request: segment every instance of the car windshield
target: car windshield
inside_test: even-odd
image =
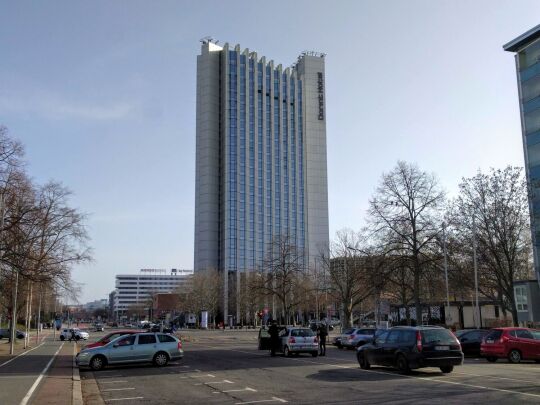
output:
[[[353,333],[355,329],[351,328],[345,330],[344,329],[343,334],[351,334]]]
[[[533,330],[529,331],[532,333],[535,340],[540,340],[540,331]]]
[[[314,336],[314,332],[310,329],[293,329],[291,332],[291,336],[298,337],[309,337]]]
[[[357,332],[359,334],[365,335],[369,335],[373,336],[375,334],[375,330],[373,329],[362,329]]]
[[[462,330],[457,331],[454,333],[458,338],[460,337],[469,331],[469,330],[464,329]]]
[[[496,340],[500,338],[502,334],[502,330],[494,330],[490,332],[485,338],[486,342],[488,340]]]
[[[426,344],[434,343],[439,344],[452,344],[456,343],[455,338],[449,330],[443,329],[426,329],[422,331],[423,343]]]

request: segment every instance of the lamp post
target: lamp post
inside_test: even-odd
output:
[[[474,317],[475,327],[478,328],[480,327],[480,319],[478,289],[478,277],[477,254],[477,247],[476,228],[476,224],[475,215],[473,214],[472,222],[473,234],[473,259],[474,273],[475,295],[475,302]]]
[[[448,271],[447,247],[446,242],[446,225],[443,221],[442,227],[443,241],[444,263],[445,278],[446,288],[446,302],[448,310],[449,312],[450,308],[449,293]]]

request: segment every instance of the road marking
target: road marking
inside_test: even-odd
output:
[[[109,399],[103,400],[108,402],[111,401],[118,401],[131,400],[142,399],[145,397],[129,397],[125,398],[119,398]]]
[[[272,397],[272,399],[265,400],[261,400],[242,402],[238,402],[234,404],[236,405],[253,404],[257,403],[274,402],[278,402],[285,403],[289,402],[285,400],[277,397]]]
[[[64,343],[61,343],[60,347],[58,349],[54,354],[45,367],[34,383],[29,390],[21,402],[20,405],[26,405],[31,397],[33,393],[38,386],[40,382],[43,378],[47,372],[55,358],[59,352],[62,348]]]
[[[413,379],[427,381],[443,383],[454,385],[459,385],[474,388],[503,392],[527,396],[531,396],[536,398],[540,398],[540,394],[535,394],[505,389],[481,386],[451,381],[434,379],[435,378],[442,378],[440,377],[431,378],[427,377],[419,377],[407,375],[399,375],[382,371],[368,370],[364,370],[355,366],[346,366],[312,361],[300,358],[287,358],[287,360],[308,362],[314,364],[326,365],[332,367],[342,368],[356,370],[362,372],[373,373],[385,375],[393,375],[405,378],[411,378]],[[262,354],[239,350],[231,349],[229,350],[242,353],[264,355]]]
[[[117,380],[115,381],[104,381],[100,383],[105,384],[122,383],[126,383],[129,381],[125,380]]]
[[[237,389],[221,391],[221,392],[225,393],[234,392],[241,392],[245,391],[256,392],[258,391],[254,389],[249,387],[245,387],[244,389]]]
[[[228,380],[224,380],[222,381],[215,381],[207,382],[203,383],[206,385],[213,384],[234,384],[234,382]]]
[[[120,391],[131,390],[135,390],[135,388],[114,388],[110,389],[106,389],[100,390],[103,392]]]
[[[43,342],[34,348],[31,349],[22,353],[21,353],[13,358],[4,362],[5,363],[0,364],[0,368],[1,367],[8,364],[13,361],[20,357],[21,357],[42,346],[45,342],[43,340]]]

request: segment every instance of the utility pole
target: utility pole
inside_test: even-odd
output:
[[[449,312],[450,308],[449,292],[448,273],[448,262],[447,255],[446,234],[446,225],[443,221],[443,241],[444,263],[445,279],[446,287],[446,302],[448,310]]]
[[[474,214],[473,216],[473,257],[474,267],[475,289],[475,306],[474,313],[475,327],[478,328],[480,327],[479,316],[479,308],[478,287],[478,279],[477,256],[477,252],[476,254],[477,249],[476,226],[476,222]]]

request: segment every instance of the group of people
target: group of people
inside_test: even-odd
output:
[[[273,358],[276,354],[276,351],[279,347],[279,329],[276,321],[272,321],[270,326],[268,330],[270,337],[270,347],[271,355]],[[322,323],[318,325],[316,332],[317,332],[319,351],[319,356],[325,356],[326,352],[326,341],[328,334],[328,329],[326,324]]]

